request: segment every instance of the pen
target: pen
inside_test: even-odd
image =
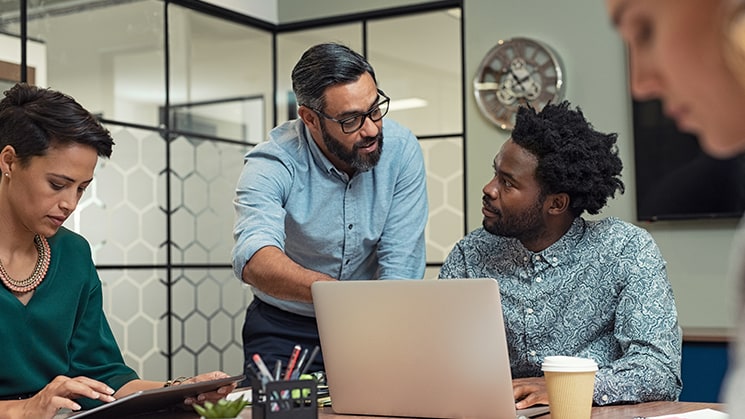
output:
[[[320,350],[320,348],[317,344],[313,349],[308,359],[306,364],[303,367],[299,374],[300,375],[302,375],[306,373],[315,359],[317,355]]]
[[[295,380],[299,378],[300,372],[302,369],[305,363],[306,358],[308,354],[308,348],[304,348],[296,365],[295,369],[292,374],[291,379]]]
[[[275,381],[280,379],[281,371],[281,367],[282,363],[281,360],[276,360],[275,362],[274,379]]]
[[[254,362],[257,366],[262,375],[269,381],[274,381],[274,379],[271,373],[263,361],[261,357],[258,353],[255,353],[252,358]]]
[[[302,348],[298,345],[295,345],[291,354],[284,376],[284,380],[289,380],[292,376],[292,372],[298,359],[299,354]]]

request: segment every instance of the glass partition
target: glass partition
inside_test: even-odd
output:
[[[461,133],[463,129],[462,114],[462,86],[459,8],[370,21],[368,25],[368,59],[374,65],[378,78],[379,85],[392,99],[389,116],[412,130],[418,136]]]
[[[168,262],[164,243],[167,239],[167,217],[163,209],[166,205],[164,184],[161,177],[166,165],[166,149],[165,142],[158,131],[111,125],[107,125],[115,142],[110,159],[100,159],[93,182],[81,199],[76,210],[65,223],[66,227],[83,235],[91,245],[94,262],[98,265],[123,265],[164,264]]]
[[[98,1],[87,1],[71,2],[52,2],[41,0],[29,0],[28,36],[46,45],[46,82],[37,84],[48,85],[71,95],[90,111],[110,120],[156,126],[159,122],[159,107],[165,103],[164,51],[165,39],[163,20],[164,6],[161,1],[153,0],[130,1],[125,3],[102,3]]]
[[[266,31],[230,22],[200,13],[190,9],[169,4],[169,49],[170,81],[171,129],[204,134],[227,139],[257,143],[264,139],[266,129],[272,122],[272,104],[266,98],[272,98],[272,35]]]

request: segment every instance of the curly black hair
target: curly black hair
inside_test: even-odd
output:
[[[512,137],[514,142],[537,157],[536,178],[540,185],[544,194],[567,193],[570,198],[569,209],[576,218],[586,211],[590,214],[598,214],[607,203],[609,197],[614,197],[617,189],[623,194],[625,188],[620,176],[623,166],[616,147],[617,133],[606,134],[596,131],[585,118],[579,107],[574,110],[570,109],[570,102],[564,101],[558,104],[548,104],[539,113],[533,107],[521,107],[518,111]]]

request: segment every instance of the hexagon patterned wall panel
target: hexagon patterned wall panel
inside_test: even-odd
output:
[[[251,297],[250,292],[225,266],[230,263],[233,215],[232,202],[235,187],[248,146],[178,137],[171,142],[171,203],[166,202],[166,143],[157,131],[109,126],[116,143],[111,160],[101,159],[94,181],[66,226],[82,234],[89,240],[103,284],[105,311],[126,360],[142,376],[153,379],[167,379],[168,361],[172,362],[174,371],[182,376],[216,368],[240,372],[243,360],[240,331],[246,306]],[[217,265],[205,272],[183,269],[181,265]],[[171,260],[167,261],[168,215],[171,229]],[[170,349],[168,343],[168,324],[172,327]],[[114,265],[118,269],[107,269],[107,265]]]
[[[423,152],[427,177],[427,184],[429,204],[429,220],[425,230],[427,262],[432,263],[442,263],[458,240],[463,237],[465,221],[463,179],[463,138],[448,138],[446,139],[431,139],[420,141]],[[428,270],[427,278],[432,274]]]
[[[243,166],[243,156],[249,147],[211,141],[192,140],[183,136],[174,140],[171,145],[171,216],[173,252],[172,263],[179,264],[197,264],[216,263],[229,264],[231,260],[230,255],[233,243],[232,232],[234,216],[233,201],[236,184]]]
[[[110,159],[100,159],[93,182],[81,200],[76,211],[68,221],[68,227],[82,234],[90,242],[96,264],[130,265],[141,264],[166,264],[165,244],[167,236],[166,213],[164,209],[165,191],[161,176],[166,166],[166,155],[165,142],[157,131],[153,131],[113,126],[109,128],[116,143]]]

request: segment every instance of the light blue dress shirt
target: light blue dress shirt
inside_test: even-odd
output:
[[[266,246],[275,246],[303,267],[327,274],[339,280],[398,279],[421,279],[426,266],[424,234],[428,211],[425,170],[421,148],[415,136],[407,129],[386,117],[383,124],[383,146],[380,160],[374,168],[351,177],[334,167],[317,146],[301,120],[289,121],[272,130],[268,141],[258,145],[246,154],[244,167],[237,186],[234,204],[236,215],[234,234],[235,243],[232,254],[234,273],[239,279],[246,263],[258,250]],[[271,296],[254,287],[253,293],[263,301],[290,312],[307,316],[315,316],[312,304],[282,300]]]
[[[440,278],[472,278],[489,277],[499,281],[513,378],[542,376],[541,366],[544,356],[561,355],[593,358],[600,367],[596,376],[594,402],[601,405],[614,403],[677,399],[681,390],[681,337],[672,290],[666,274],[665,263],[654,240],[645,230],[615,218],[592,221],[577,218],[567,233],[553,245],[538,253],[531,252],[516,239],[497,236],[479,228],[460,241],[448,256],[440,273]]]

